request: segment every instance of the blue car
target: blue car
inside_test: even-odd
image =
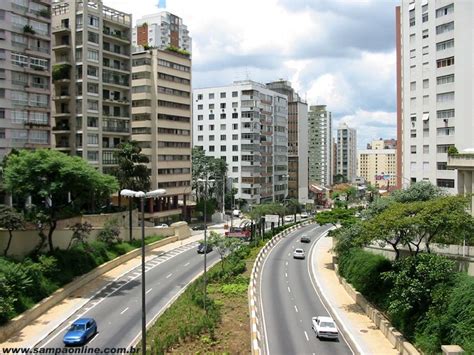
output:
[[[64,344],[73,346],[82,345],[84,344],[97,333],[97,325],[95,320],[91,318],[80,318],[75,321],[67,331],[63,338]]]

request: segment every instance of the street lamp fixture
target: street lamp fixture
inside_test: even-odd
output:
[[[140,198],[141,216],[141,230],[142,234],[141,243],[141,252],[142,260],[141,264],[142,268],[142,321],[142,353],[146,355],[146,313],[145,290],[145,232],[144,205],[145,199],[150,198],[156,198],[167,193],[165,189],[159,189],[147,192],[139,191],[135,191],[127,189],[120,190],[120,195],[125,197],[134,198]]]

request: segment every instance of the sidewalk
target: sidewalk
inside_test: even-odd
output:
[[[334,313],[336,318],[346,331],[350,334],[352,339],[355,344],[358,351],[363,354],[398,354],[398,352],[369,318],[365,314],[362,310],[351,298],[340,283],[335,272],[332,268],[332,254],[330,250],[332,247],[332,238],[325,237],[318,241],[313,251],[313,259],[312,271],[317,281],[318,286],[322,294],[329,304]]]
[[[100,276],[86,286],[78,290],[43,314],[30,324],[22,329],[19,333],[10,338],[6,343],[2,344],[3,347],[19,348],[20,347],[32,347],[42,340],[65,320],[86,304],[93,295],[99,290],[115,279],[128,272],[141,264],[141,255],[131,260]],[[174,242],[152,250],[146,258],[146,261],[160,254],[188,244],[202,240],[204,237],[204,231],[199,231],[201,233],[192,235],[186,239]],[[223,224],[221,224],[218,231],[223,233]]]

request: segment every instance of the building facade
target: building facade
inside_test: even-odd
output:
[[[397,169],[396,150],[396,143],[393,141],[375,140],[370,144],[368,144],[367,149],[358,151],[358,161],[357,176],[362,177],[373,186],[383,187],[396,186]]]
[[[115,155],[119,144],[131,138],[131,127],[131,15],[113,9],[103,5],[101,0],[58,0],[52,6],[53,40],[53,102],[52,109],[54,120],[53,132],[55,148],[68,154],[81,157],[103,172],[111,172],[117,163]]]
[[[133,28],[132,39],[132,45],[136,48],[141,46],[142,48],[145,46],[162,49],[172,47],[181,49],[191,53],[192,49],[192,40],[186,25],[184,25],[182,19],[179,17],[166,11],[162,11],[156,14],[147,15],[137,20],[136,26]]]
[[[151,189],[165,189],[166,193],[163,197],[149,202],[146,218],[152,218],[156,222],[166,221],[172,216],[181,214],[180,200],[185,205],[191,190],[191,63],[190,57],[166,50],[154,49],[148,51],[134,52],[132,62],[132,137],[142,149],[142,153],[148,156],[151,179]]]
[[[233,187],[237,189],[236,199],[243,199],[250,206],[268,201],[282,201],[288,194],[288,103],[287,96],[268,89],[265,85],[251,81],[236,81],[232,85],[220,87],[193,90],[193,144],[203,148],[208,155],[223,159],[228,163],[228,176],[233,179]]]
[[[309,126],[309,182],[324,186],[328,186],[332,185],[333,172],[332,167],[333,151],[332,140],[332,117],[331,112],[328,111],[326,105],[313,105],[315,106],[310,106],[308,116]]]
[[[341,123],[338,128],[337,133],[337,160],[336,167],[337,169],[336,174],[341,175],[347,182],[351,182],[355,179],[357,171],[357,146],[356,129],[348,127],[347,123]]]
[[[474,32],[474,2],[449,0],[435,1],[420,1],[404,0],[397,9],[397,28],[398,32],[397,49],[400,72],[398,76],[399,99],[398,110],[399,141],[401,152],[401,164],[403,180],[413,182],[426,180],[453,193],[457,192],[457,177],[455,172],[447,168],[448,159],[447,150],[454,145],[459,151],[473,147],[474,133],[472,96],[474,91],[473,70]]]
[[[48,148],[51,144],[51,120],[50,97],[51,65],[51,0],[13,0],[0,2],[0,136],[0,159],[10,152],[12,148]]]
[[[268,88],[276,92],[286,95],[288,98],[288,187],[288,198],[296,199],[302,204],[308,203],[308,128],[308,106],[295,91],[291,86],[291,83],[283,80],[280,80],[266,84]]]

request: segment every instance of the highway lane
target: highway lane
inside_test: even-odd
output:
[[[110,284],[39,344],[36,347],[63,347],[62,338],[67,328],[71,322],[80,317],[91,317],[97,320],[99,333],[86,344],[90,347],[98,347],[103,349],[107,347],[128,347],[141,333],[141,266],[139,266],[116,281]],[[146,292],[147,324],[151,321],[185,286],[203,270],[203,254],[197,254],[197,243],[191,243],[170,251],[147,261],[146,266]],[[208,256],[208,266],[218,260],[220,256],[215,252],[210,252]]]
[[[327,230],[327,226],[310,225],[302,228],[283,238],[278,242],[267,257],[262,268],[260,285],[261,301],[261,309],[263,314],[265,347],[267,353],[272,355],[277,354],[352,354],[351,349],[340,334],[339,341],[318,340],[311,326],[311,317],[321,315],[329,315],[321,302],[312,284],[308,267],[310,253],[310,249],[323,232]],[[293,252],[295,248],[301,248],[305,250],[306,259],[302,260],[293,259]],[[311,243],[302,243],[298,240],[303,233],[311,237]]]

